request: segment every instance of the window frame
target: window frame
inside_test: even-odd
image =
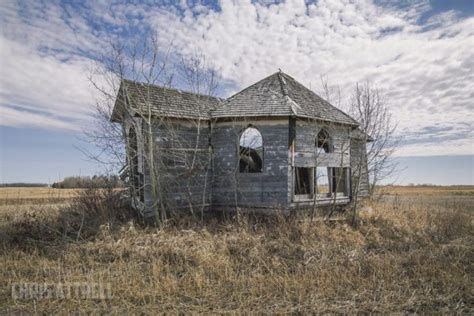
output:
[[[265,167],[265,141],[262,132],[255,126],[251,124],[248,125],[248,126],[242,129],[241,128],[237,142],[237,154],[238,164],[237,173],[240,174],[264,174],[265,170],[264,165]],[[261,148],[261,154],[258,155],[261,161],[261,167],[260,171],[251,172],[249,171],[242,171],[240,166],[241,158],[241,145],[240,145],[243,134],[249,129],[253,129],[257,131],[260,137],[262,143]],[[248,147],[252,150],[253,148]]]
[[[317,167],[319,166],[317,166],[314,171],[315,175],[314,176],[314,181],[315,183],[314,188],[317,200],[318,199],[323,199],[332,197],[332,170],[333,168],[325,166]],[[326,170],[326,175],[328,183],[328,192],[326,193],[318,193],[317,188],[318,190],[318,182],[317,169],[319,168],[325,168]]]
[[[331,173],[331,194],[335,194],[337,198],[338,197],[350,197],[351,195],[351,168],[349,167],[333,167]],[[342,180],[342,187],[336,185],[337,178],[341,178]],[[338,177],[337,172],[339,172],[339,169],[341,173],[342,171],[342,176]],[[338,189],[343,191],[338,192]]]
[[[314,198],[315,190],[315,168],[311,167],[294,167],[293,178],[294,187],[293,188],[293,193],[294,201],[304,201],[311,200]],[[297,192],[298,184],[297,177],[298,173],[298,169],[309,169],[308,173],[309,181],[309,193],[298,194]]]
[[[333,140],[329,132],[326,128],[321,128],[317,134],[316,136],[315,143],[315,152],[318,156],[321,154],[333,153],[334,151]],[[324,133],[326,136],[322,145],[322,146],[319,145],[320,141],[320,133]],[[327,144],[327,152],[324,146],[325,144]],[[322,152],[319,151],[322,150]]]

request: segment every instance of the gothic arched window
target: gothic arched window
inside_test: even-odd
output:
[[[256,128],[252,127],[247,127],[242,133],[240,137],[239,146],[239,167],[241,173],[259,173],[263,171],[263,139],[261,134]]]
[[[323,129],[321,129],[318,134],[317,137],[316,142],[316,146],[317,154],[326,153],[332,152],[332,146],[331,139],[327,130]]]

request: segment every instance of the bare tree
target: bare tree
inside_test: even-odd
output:
[[[344,110],[356,120],[361,125],[355,130],[351,132],[351,144],[348,146],[351,156],[356,155],[358,159],[353,160],[351,164],[352,190],[352,223],[355,224],[358,201],[360,196],[367,194],[371,196],[373,195],[377,184],[381,181],[387,179],[396,172],[397,165],[392,158],[395,151],[399,144],[400,140],[396,135],[396,125],[392,118],[386,101],[380,91],[369,83],[361,84],[356,84],[348,103],[344,102],[341,96],[341,89],[337,86],[330,86],[326,77],[321,76],[321,94],[330,102],[337,107]],[[368,180],[367,193],[362,183]]]
[[[388,179],[396,170],[397,164],[393,159],[393,155],[400,142],[400,138],[395,135],[397,126],[393,120],[386,101],[378,89],[373,87],[368,82],[364,84],[356,84],[352,96],[348,111],[351,116],[360,123],[359,130],[361,134],[361,139],[367,143],[367,165],[369,181],[369,195],[373,196],[375,187],[381,180]]]
[[[341,96],[341,89],[337,86],[329,86],[327,77],[321,76],[321,89],[325,99],[337,107],[344,110],[356,120],[360,125],[358,129],[353,132],[354,136],[367,144],[367,161],[369,181],[369,194],[372,195],[377,184],[393,175],[397,169],[397,165],[393,159],[393,155],[400,143],[400,138],[396,136],[397,125],[394,121],[389,110],[388,105],[383,95],[378,89],[368,82],[362,84],[356,83],[349,100],[346,105]]]
[[[203,123],[207,110],[200,106],[201,98],[205,99],[217,89],[217,81],[214,71],[206,64],[204,59],[198,55],[187,58],[176,56],[170,57],[170,47],[162,50],[156,37],[152,35],[133,43],[111,42],[108,50],[100,60],[90,79],[99,93],[99,99],[96,105],[95,128],[85,132],[86,140],[94,144],[100,149],[99,153],[87,153],[88,157],[109,167],[127,166],[128,170],[130,190],[133,200],[142,199],[140,206],[144,212],[145,208],[154,210],[156,223],[164,223],[170,210],[177,206],[167,197],[178,178],[192,181],[195,170],[210,167],[210,147],[204,150],[200,148],[202,129],[208,129],[208,125]],[[194,99],[192,112],[196,113],[195,117],[182,119],[179,123],[190,125],[195,135],[194,139],[182,137],[181,127],[175,118],[161,112],[161,108],[156,107],[153,92],[157,85],[166,88],[171,87],[176,81],[195,94],[190,94]],[[127,118],[130,126],[110,122],[113,116],[123,119]],[[123,102],[122,112],[113,113],[115,102]],[[189,208],[194,214],[193,192],[189,192]],[[208,170],[201,204],[204,206],[206,199]],[[182,172],[170,172],[170,168],[176,168],[177,163],[181,165]],[[143,200],[145,189],[151,198],[148,202]],[[166,137],[159,137],[160,130],[166,130]],[[142,169],[140,179],[136,169],[139,164]]]
[[[326,147],[326,152],[336,149],[339,163],[338,167],[324,168],[322,175],[318,170],[323,151],[317,144],[315,153],[316,165],[315,181],[316,183],[312,214],[312,219],[317,212],[318,204],[318,198],[320,198],[322,193],[326,193],[331,199],[329,206],[329,210],[324,219],[329,220],[336,210],[338,203],[338,197],[341,190],[345,192],[343,193],[349,195],[352,193],[347,192],[348,188],[347,164],[351,149],[351,136],[350,129],[341,127],[342,126],[329,122],[316,125],[316,141]],[[319,91],[323,98],[337,108],[341,108],[342,100],[341,91],[339,87],[330,87],[326,76],[320,76],[321,91]],[[327,134],[318,134],[322,129],[331,131],[331,134],[336,137],[337,144],[335,147],[334,140]],[[328,178],[327,188],[320,184],[324,178]],[[323,192],[318,192],[322,189],[326,190]]]

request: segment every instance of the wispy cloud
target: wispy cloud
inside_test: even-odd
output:
[[[355,82],[370,81],[384,93],[399,126],[399,130],[407,145],[398,154],[461,154],[473,153],[473,112],[474,52],[472,48],[474,40],[474,18],[459,18],[457,12],[451,10],[432,16],[423,24],[419,24],[420,18],[431,10],[429,3],[424,1],[412,2],[410,7],[378,6],[371,1],[319,1],[314,4],[305,5],[303,1],[292,1],[271,5],[223,0],[220,11],[207,10],[196,14],[194,8],[183,6],[181,12],[165,11],[158,14],[150,11],[150,19],[164,42],[172,40],[180,52],[190,54],[196,51],[203,51],[215,64],[223,78],[235,80],[237,88],[241,88],[280,68],[314,89],[318,87],[321,75],[328,76],[330,83],[341,86],[344,95],[348,96]],[[449,128],[463,132],[455,139],[448,139],[438,142],[442,132],[427,127]],[[409,144],[412,137],[425,138],[425,144]]]
[[[344,95],[348,96],[355,82],[370,81],[384,92],[405,141],[399,155],[473,154],[474,53],[472,49],[474,38],[474,17],[462,17],[453,9],[429,16],[431,8],[427,1],[417,1],[403,7],[392,4],[377,5],[370,1],[323,0],[308,4],[303,1],[286,1],[278,4],[273,1],[239,1],[221,0],[218,6],[198,4],[188,6],[184,1],[173,5],[162,4],[140,5],[127,3],[87,2],[76,6],[37,1],[19,4],[15,2],[4,2],[0,5],[1,39],[1,52],[0,107],[5,114],[0,125],[21,126],[34,121],[35,126],[76,129],[89,119],[94,103],[93,90],[86,80],[93,60],[104,49],[106,40],[111,37],[138,37],[146,30],[155,30],[164,47],[172,42],[177,53],[188,55],[198,52],[212,60],[222,80],[234,83],[228,93],[234,92],[281,68],[314,90],[318,89],[321,75],[326,76],[331,84],[340,86]]]
[[[0,6],[0,20],[2,24],[2,31],[0,37],[1,74],[0,79],[0,110],[2,114],[1,124],[5,126],[28,127],[32,126],[50,129],[58,129],[79,130],[81,126],[90,121],[90,116],[94,108],[94,96],[88,79],[93,63],[83,52],[90,54],[99,49],[98,38],[92,35],[92,29],[77,17],[68,17],[64,9],[51,3],[29,2],[21,4],[7,1]]]
[[[94,104],[94,99],[87,76],[92,62],[84,58],[72,57],[66,62],[61,62],[52,56],[40,54],[34,50],[9,40],[3,39],[1,52],[2,66],[2,76],[0,76],[0,108],[11,114],[2,118],[2,125],[13,126],[26,126],[31,125],[49,128],[61,128],[76,129],[90,119]],[[63,124],[52,124],[53,118],[56,123],[60,122]],[[25,115],[29,113],[34,113],[34,115]],[[12,116],[15,112],[18,116]]]

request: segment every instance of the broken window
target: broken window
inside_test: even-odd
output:
[[[239,150],[240,157],[239,164],[241,173],[259,173],[263,171],[263,139],[260,133],[256,128],[252,127],[248,127],[241,135],[240,139]]]
[[[295,195],[311,195],[313,194],[314,172],[314,168],[306,168],[299,167],[295,168]]]
[[[349,182],[350,168],[339,168],[317,167],[316,170],[316,191],[318,195],[330,197],[334,194],[339,195],[349,195]]]
[[[334,192],[338,194],[348,195],[349,191],[349,168],[331,168],[332,170],[332,180],[331,178],[332,186],[332,192]]]
[[[332,147],[331,140],[329,134],[325,129],[321,129],[317,136],[316,142],[316,146],[317,154],[326,153],[332,152]]]
[[[319,195],[326,196],[330,196],[330,190],[329,173],[332,168],[324,167],[317,167],[316,170],[316,193]]]

